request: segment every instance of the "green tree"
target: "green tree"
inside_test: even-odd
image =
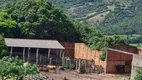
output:
[[[45,0],[19,0],[21,1],[17,1],[9,3],[3,6],[5,9],[3,11],[7,12],[12,18],[12,19],[16,20],[17,24],[18,24],[15,29],[13,33],[14,33],[14,37],[31,38],[49,39],[55,39],[61,41],[79,41],[79,37],[75,35],[80,34],[76,31],[75,27],[66,15],[59,9],[58,9],[50,3]]]
[[[12,58],[7,57],[3,57],[0,61],[0,79],[3,80],[11,79],[16,80],[23,80],[24,76],[28,75],[29,74],[37,74],[38,72],[37,66],[35,65],[27,64],[29,65],[25,66],[22,64],[25,62],[19,59],[17,58],[19,57],[10,57]]]
[[[12,36],[12,31],[10,30],[16,26],[16,21],[12,20],[10,16],[6,13],[4,12],[0,12],[0,34],[2,34],[6,37],[8,37]]]
[[[0,35],[0,56],[2,56],[6,55],[8,49],[5,43],[4,39],[2,35]]]

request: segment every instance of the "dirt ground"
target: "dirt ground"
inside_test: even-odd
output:
[[[78,74],[77,72],[73,71],[60,71],[56,72],[57,73],[53,72],[43,73],[46,74],[49,78],[49,80],[64,80],[64,77],[68,78],[65,80],[129,80],[130,74],[103,74],[105,73],[99,74],[94,73],[86,74]]]

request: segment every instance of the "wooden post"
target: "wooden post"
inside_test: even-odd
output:
[[[36,64],[38,64],[38,57],[39,49],[37,47],[36,54]]]
[[[62,56],[62,65],[65,64],[65,60]]]
[[[49,61],[49,65],[53,64],[52,63],[52,58],[50,58]]]
[[[40,65],[41,63],[41,54],[40,56]]]
[[[57,49],[56,48],[57,56],[59,54],[59,50]]]
[[[107,63],[108,53],[108,49],[106,50],[106,54],[105,65],[105,74],[107,71]]]
[[[85,60],[85,73],[87,70],[87,65],[86,67],[87,63],[87,60]]]
[[[50,48],[48,51],[48,58],[50,58]]]
[[[80,73],[81,62],[79,58],[79,67],[78,68]]]
[[[62,55],[62,50],[60,50],[60,58]]]
[[[78,68],[78,63],[76,59],[76,71]]]
[[[28,48],[28,63],[30,60],[30,48]]]
[[[64,58],[64,51],[62,57]]]
[[[88,49],[87,47],[86,59],[88,59]],[[91,49],[91,51],[92,51],[92,50]]]
[[[25,61],[25,48],[23,48],[23,61]]]
[[[10,54],[10,58],[12,56],[13,48],[11,46]]]

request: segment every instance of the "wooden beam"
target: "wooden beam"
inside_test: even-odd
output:
[[[36,64],[38,64],[38,59],[39,49],[37,47],[36,52]]]
[[[50,58],[50,48],[48,51],[48,58]]]
[[[23,48],[23,61],[25,61],[25,48]]]
[[[28,48],[28,63],[30,60],[30,48]]]
[[[11,46],[10,53],[10,58],[12,56],[13,48]]]

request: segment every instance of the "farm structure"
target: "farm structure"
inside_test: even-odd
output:
[[[100,55],[103,53],[101,51],[95,50],[90,49],[88,46],[83,43],[73,43],[65,42],[61,42],[61,46],[62,44],[65,49],[62,51],[64,51],[64,55],[67,57],[69,57],[75,59],[88,60],[92,61],[90,60],[93,60],[95,65],[102,66],[104,67],[105,62],[100,60]]]
[[[136,76],[139,75],[141,72],[142,74],[142,56],[140,52],[139,51],[141,51],[141,49],[138,49],[138,53],[137,55],[137,53],[133,53],[120,50],[116,49],[109,48],[108,50],[119,52],[123,54],[131,55],[132,57],[131,70],[131,79],[129,80],[138,80],[134,78],[138,77]],[[140,72],[140,73],[139,74],[139,72]]]
[[[19,58],[24,60],[25,61],[32,63],[41,64],[39,65],[55,64],[57,65],[58,64],[57,61],[63,56],[64,56],[63,52],[61,52],[65,49],[64,48],[58,41],[54,40],[45,40],[29,39],[21,39],[9,38],[5,38],[6,45],[8,46],[8,52],[9,52],[8,56],[18,56]]]
[[[121,52],[113,51],[109,49],[107,49],[107,54],[106,58],[107,57],[105,61],[101,61],[100,59],[100,55],[103,53],[101,51],[95,50],[90,49],[88,46],[83,43],[69,43],[63,42],[65,43],[61,43],[65,48],[64,52],[65,56],[66,56],[79,60],[79,59],[82,60],[92,60],[94,61],[94,65],[97,66],[103,67],[105,71],[105,73],[121,73],[119,72],[125,73],[123,72],[128,73],[132,72],[131,71],[131,65],[132,59],[132,55],[128,54],[125,54]],[[133,53],[136,54],[138,54],[139,51],[139,55],[141,51],[142,53],[142,51],[139,50],[135,47],[125,44],[119,44],[121,45],[116,45],[108,48],[110,48],[120,50]],[[117,68],[117,66],[123,67],[123,71],[119,71]],[[78,63],[79,65],[79,62]]]
[[[138,49],[135,47],[125,44],[119,44],[121,45],[116,45],[111,47],[107,50],[106,65],[105,72],[108,73],[121,73],[119,72],[124,73],[130,73],[131,71],[131,66],[132,68],[131,63],[133,59],[133,58],[132,54],[126,54],[122,52],[118,51],[117,50],[119,50],[124,51],[129,53],[138,54]],[[116,50],[112,50],[112,49],[116,49]]]

